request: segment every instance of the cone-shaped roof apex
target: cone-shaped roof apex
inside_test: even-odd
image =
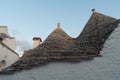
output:
[[[72,40],[74,39],[72,38],[65,32],[64,31],[61,27],[60,29],[60,23],[58,23],[57,27],[46,39],[42,44],[37,47],[38,49],[43,50],[64,50],[68,49],[69,45],[70,45]]]
[[[60,28],[60,22],[58,22],[57,28]]]

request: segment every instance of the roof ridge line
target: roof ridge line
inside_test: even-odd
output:
[[[93,14],[97,14],[108,17],[114,19],[119,20],[111,16],[101,13],[94,11]]]

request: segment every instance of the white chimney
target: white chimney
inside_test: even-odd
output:
[[[42,43],[42,41],[40,37],[34,37],[33,40],[32,50],[33,49],[35,48]]]

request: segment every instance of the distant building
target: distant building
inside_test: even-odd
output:
[[[15,37],[11,37],[8,33],[7,26],[0,26],[0,71],[5,68],[9,66],[14,63],[14,62],[18,60],[19,56],[18,55],[15,51],[16,47]]]

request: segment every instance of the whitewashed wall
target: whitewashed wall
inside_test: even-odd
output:
[[[2,42],[12,49],[13,50],[15,51],[16,49],[16,42],[14,37],[12,38],[5,38]]]
[[[7,26],[0,26],[0,33],[4,33],[8,35],[9,35],[8,32]]]
[[[1,70],[9,66],[19,59],[19,56],[9,49],[0,43],[0,70]],[[2,60],[5,60],[6,61],[6,65],[3,66],[1,63]]]

